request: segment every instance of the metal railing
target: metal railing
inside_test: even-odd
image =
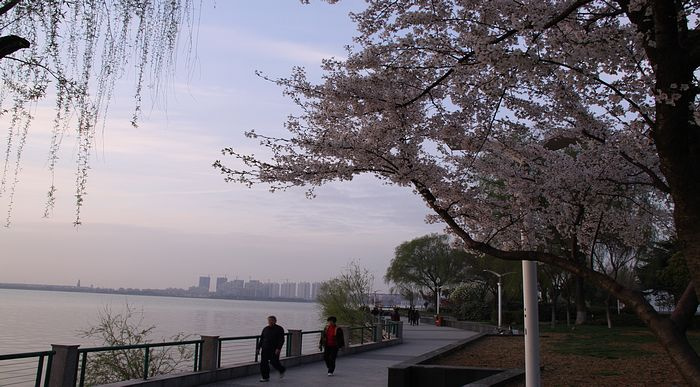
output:
[[[226,366],[250,362],[258,362],[260,353],[256,350],[259,344],[260,336],[256,335],[254,336],[224,337],[218,339],[219,343],[218,348],[218,367]],[[285,341],[281,351],[281,358],[291,356],[291,347],[290,343],[291,333],[285,333]]]
[[[173,342],[136,344],[132,345],[79,348],[71,366],[75,371],[76,385],[83,387],[87,384],[102,384],[137,378],[146,379],[158,375],[202,370],[204,339]],[[56,351],[37,352],[0,355],[0,386],[49,386],[51,366]],[[218,338],[218,351],[207,355],[207,362],[214,361],[217,367],[260,361],[259,354],[256,350],[261,336],[252,336],[226,337]],[[373,342],[377,339],[386,340],[398,337],[399,324],[391,321],[383,321],[378,324],[369,324],[358,327],[349,327],[345,337],[353,346]],[[297,332],[301,341],[296,348],[300,348],[302,355],[317,353],[322,330]],[[282,357],[292,357],[292,333],[287,332],[282,350]]]
[[[390,321],[386,321],[378,325],[381,327],[383,333],[382,337],[386,340],[388,339],[397,338],[398,336],[398,330],[399,324],[398,322]]]
[[[171,373],[197,371],[201,368],[201,350],[203,339],[186,341],[158,343],[150,343],[118,346],[83,348],[78,350],[79,358],[79,377],[77,383],[79,387],[84,387],[86,382],[86,375],[91,368],[88,363],[88,359],[92,358],[94,362],[92,370],[96,375],[87,375],[93,378],[101,376],[100,364],[104,364],[113,373],[117,370],[117,380],[111,380],[111,375],[103,380],[99,380],[100,384],[130,379],[136,376],[145,380],[153,376]],[[193,351],[187,347],[194,345]]]
[[[398,328],[399,324],[397,322],[389,321],[383,321],[376,324],[368,324],[364,326],[352,327],[349,328],[349,336],[351,345],[364,345],[365,343],[374,342],[376,337],[381,337],[381,340],[389,340],[398,337]]]
[[[311,354],[320,352],[318,348],[321,336],[322,330],[317,330],[315,331],[311,331],[301,332],[301,354]]]
[[[37,352],[23,353],[0,355],[0,386],[29,386],[34,385],[35,387],[48,386],[50,377],[52,359],[56,351],[43,351]]]
[[[218,353],[218,367],[229,365],[254,361],[258,362],[258,355],[256,351],[260,338],[257,334],[253,336],[229,337],[219,338]]]

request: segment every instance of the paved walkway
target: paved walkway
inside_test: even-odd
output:
[[[338,357],[335,375],[329,378],[323,361],[316,362],[288,368],[284,379],[278,379],[278,373],[273,369],[269,383],[259,383],[259,375],[224,381],[206,385],[212,387],[267,386],[283,385],[287,387],[297,386],[301,387],[331,385],[335,387],[348,386],[360,386],[364,387],[379,386],[386,386],[388,379],[388,367],[401,362],[471,336],[477,333],[446,327],[437,327],[429,325],[412,326],[404,324],[404,340],[402,344],[371,351],[364,352],[353,355]]]

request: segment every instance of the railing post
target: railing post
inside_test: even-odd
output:
[[[397,324],[396,329],[396,338],[401,339],[403,338],[403,321],[399,321]]]
[[[76,383],[76,379],[78,367],[78,351],[79,345],[58,345],[52,344],[52,350],[56,352],[51,362],[49,387],[55,387],[74,386]]]
[[[147,380],[149,375],[150,357],[150,348],[146,347],[148,348],[144,348],[144,363],[143,380]]]
[[[259,352],[257,350],[258,346],[260,343],[260,337],[256,337],[256,344],[255,357],[254,361],[257,363],[259,359]]]
[[[50,383],[50,380],[51,370],[54,354],[50,354],[49,356],[48,354],[48,358],[46,366],[46,373],[44,377],[44,381],[43,386],[45,387],[49,387]]]
[[[286,349],[285,353],[285,357],[290,357],[292,352],[291,344],[290,339],[291,341],[291,333],[287,332],[285,335],[285,345],[286,343],[285,349]]]
[[[39,387],[41,386],[41,382],[43,371],[44,359],[44,355],[40,355],[38,363],[36,373],[35,387]]]
[[[381,324],[375,323],[377,324],[373,324],[373,341],[376,342],[381,342],[383,338],[383,330]]]
[[[200,336],[203,341],[200,352],[200,363],[201,365],[200,370],[216,370],[219,363],[218,355],[219,353],[219,336]]]
[[[198,342],[195,346],[194,361],[193,370],[194,372],[198,371],[199,365],[199,355],[200,345]],[[220,366],[220,355],[219,357],[219,368]],[[220,353],[220,349],[219,347],[219,351]]]
[[[286,344],[290,347],[290,356],[300,356],[302,351],[302,330],[288,329],[289,337],[290,342]]]

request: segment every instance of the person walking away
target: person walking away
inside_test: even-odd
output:
[[[414,313],[415,323],[416,326],[420,325],[420,314],[418,310],[416,309],[414,309]]]
[[[270,364],[279,372],[279,377],[283,379],[286,369],[279,361],[281,350],[285,341],[284,332],[284,328],[276,324],[277,320],[275,316],[268,316],[268,325],[263,329],[256,347],[256,354],[260,354],[260,367],[261,377],[260,382],[269,382],[270,370]]]
[[[400,315],[398,311],[399,310],[395,308],[392,313],[391,318],[392,321],[400,321]]]
[[[321,334],[321,338],[319,344],[319,349],[324,351],[324,358],[328,371],[328,377],[333,376],[336,365],[336,360],[339,349],[343,348],[345,343],[344,340],[344,334],[342,329],[336,325],[337,319],[333,315],[327,318],[328,323]]]

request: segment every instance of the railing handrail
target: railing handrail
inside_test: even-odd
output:
[[[237,336],[225,337],[221,337],[217,340],[222,341],[238,340],[255,339],[260,337],[260,335],[251,335],[249,336]]]
[[[95,347],[81,348],[77,349],[79,353],[87,353],[118,350],[141,349],[159,347],[175,346],[197,344],[202,344],[204,340],[200,339],[198,340],[177,341],[173,342],[149,343],[128,345]]]
[[[11,360],[25,358],[45,356],[50,356],[55,355],[55,351],[52,350],[50,351],[29,352],[23,353],[19,353],[0,355],[0,361],[5,360]]]

